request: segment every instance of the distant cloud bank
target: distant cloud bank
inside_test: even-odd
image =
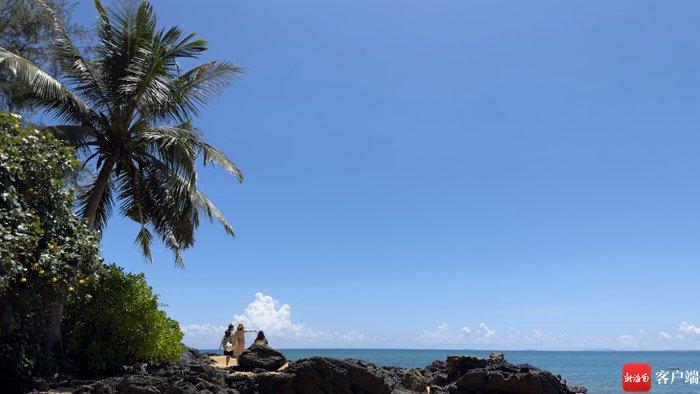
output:
[[[658,339],[651,338],[645,329],[641,329],[631,333],[622,333],[616,336],[588,337],[574,337],[565,333],[555,334],[536,328],[525,333],[509,326],[504,335],[500,335],[485,322],[479,323],[474,333],[467,325],[457,331],[452,330],[447,322],[443,322],[432,328],[424,330],[416,337],[416,341],[422,345],[437,348],[492,349],[506,349],[516,350],[520,349],[555,350],[593,350],[610,349],[617,350],[674,349],[691,349],[693,344],[684,341],[691,339],[700,340],[700,327],[686,322],[680,323],[677,328],[677,333],[662,330],[658,331]]]
[[[510,326],[501,330],[501,335],[484,320],[471,327],[462,323],[453,328],[445,321],[418,333],[414,338],[405,338],[405,347],[495,349],[586,350],[593,349],[608,349],[631,350],[685,348],[690,348],[691,344],[688,340],[700,340],[700,327],[684,321],[677,325],[676,330],[658,330],[658,336],[649,336],[646,330],[642,329],[613,336],[577,338],[566,333],[553,334],[540,328],[536,328],[522,332]],[[350,327],[348,331],[340,332],[320,329],[294,319],[292,315],[292,307],[287,303],[282,303],[272,296],[257,292],[252,300],[240,314],[233,314],[234,323],[243,323],[250,329],[263,330],[276,347],[369,347],[378,347],[385,346],[384,340],[369,336],[362,332],[362,327]],[[205,323],[195,324],[185,324],[181,326],[185,335],[183,340],[185,344],[199,348],[216,348],[229,322],[222,324]]]

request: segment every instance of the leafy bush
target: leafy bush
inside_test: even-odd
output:
[[[66,187],[66,175],[74,171],[78,164],[73,148],[65,146],[46,132],[39,131],[32,127],[23,127],[19,115],[0,112],[0,381],[14,384],[34,375],[50,372],[53,366],[52,351],[46,348],[45,339],[50,337],[50,320],[59,321],[61,308],[70,293],[91,282],[95,270],[102,265],[99,255],[98,234],[88,229],[73,211],[74,193]],[[58,329],[53,334],[59,335]]]
[[[102,375],[115,371],[123,365],[141,361],[166,360],[178,359],[183,350],[181,343],[183,335],[177,322],[167,317],[166,313],[159,309],[158,299],[146,282],[143,274],[126,274],[122,268],[115,265],[107,265],[99,275],[99,279],[82,287],[72,295],[66,307],[63,325],[66,341],[66,349],[69,356],[85,370],[93,374]]]

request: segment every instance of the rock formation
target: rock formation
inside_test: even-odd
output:
[[[209,357],[189,348],[177,362],[142,364],[126,367],[121,375],[95,381],[51,382],[50,386],[55,389],[62,384],[64,389],[79,393],[109,394],[114,393],[228,393],[251,394],[278,393],[282,394],[337,393],[396,394],[425,393],[430,387],[430,393],[510,393],[555,394],[586,393],[586,388],[568,386],[561,377],[526,364],[516,365],[508,363],[501,354],[495,353],[487,358],[452,356],[443,361],[436,361],[424,368],[409,369],[394,367],[379,367],[365,361],[349,359],[341,360],[322,357],[314,357],[293,362],[284,371],[270,372],[255,367],[255,373],[230,371],[211,367]],[[248,348],[251,359],[266,360],[269,347],[261,341]]]
[[[435,362],[425,369],[407,369],[392,367],[378,367],[371,363],[359,360],[340,360],[322,357],[316,357],[295,361],[285,372],[257,374],[245,377],[233,377],[228,379],[229,386],[242,393],[329,393],[403,394],[414,393],[425,393],[430,386],[430,393],[501,393],[552,394],[585,393],[587,389],[580,387],[569,387],[562,378],[528,365],[514,365],[507,362],[501,354],[493,354],[488,358],[481,358],[462,356],[449,357],[445,362]]]
[[[244,350],[238,360],[238,366],[235,370],[248,371],[253,371],[260,369],[267,371],[276,371],[287,363],[286,357],[280,352],[268,346],[268,342],[263,332],[259,331],[255,341],[248,349]]]

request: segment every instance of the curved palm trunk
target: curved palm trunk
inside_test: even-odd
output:
[[[99,172],[98,176],[92,189],[90,198],[85,211],[84,216],[88,221],[88,227],[92,228],[96,228],[96,215],[105,191],[113,168],[116,161],[111,158],[107,158]]]

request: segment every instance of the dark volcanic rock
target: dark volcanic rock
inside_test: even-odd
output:
[[[247,371],[253,371],[257,369],[262,369],[266,371],[276,371],[288,362],[287,361],[284,355],[278,351],[267,346],[252,345],[242,353],[238,360],[238,370]]]
[[[585,393],[587,389],[579,387],[569,387],[561,377],[526,364],[516,365],[507,362],[501,353],[493,353],[489,358],[480,358],[464,356],[449,356],[444,365],[444,372],[441,371],[442,365],[435,362],[424,371],[431,386],[431,393],[517,393],[530,394]]]
[[[74,392],[79,393],[111,394],[116,393],[136,394],[167,393],[173,394],[180,393],[236,393],[238,392],[229,388],[226,382],[226,372],[216,369],[209,364],[209,358],[193,349],[187,349],[177,362],[169,362],[149,364],[142,363],[123,368],[122,375],[111,377],[77,387]]]
[[[392,389],[398,384],[399,378],[391,370],[379,368],[368,362],[354,359],[340,360],[321,357],[315,357],[307,359],[300,360],[292,364],[288,371],[295,375],[292,386],[297,393],[323,393],[327,392],[340,393],[391,393]]]
[[[460,356],[448,357],[445,362],[437,361],[422,369],[408,369],[393,367],[378,367],[368,362],[353,359],[343,360],[320,357],[314,357],[297,361],[281,372],[269,372],[259,368],[253,373],[217,369],[211,366],[208,357],[189,348],[177,362],[167,363],[137,364],[123,369],[122,375],[88,383],[73,389],[79,393],[109,394],[116,393],[139,394],[162,393],[172,394],[199,393],[263,394],[268,393],[291,394],[319,394],[323,393],[346,394],[398,394],[425,393],[428,386],[432,394],[478,393],[572,394],[586,392],[585,388],[571,387],[560,377],[526,364],[516,365],[508,363],[501,354],[494,354],[487,358]],[[275,350],[259,343],[250,347]]]
[[[446,364],[444,361],[435,361],[420,371],[425,378],[429,385],[441,386],[446,385],[450,382],[448,378]]]
[[[267,371],[276,371],[288,362],[287,361],[286,357],[280,352],[268,346],[263,332],[261,331],[252,345],[242,353],[238,360],[238,370],[247,371],[254,371],[257,369],[261,369]]]
[[[469,356],[448,356],[445,362],[445,367],[449,378],[457,377],[475,369],[481,369],[494,364],[490,358],[481,358]]]
[[[193,362],[199,360],[206,361],[208,362],[210,360],[209,355],[218,355],[214,353],[203,353],[195,349],[187,347],[179,359],[184,362]]]
[[[315,357],[295,362],[283,372],[270,372],[258,374],[248,377],[235,374],[227,379],[229,386],[244,394],[253,393],[306,394],[323,393],[354,394],[384,394],[404,392],[411,392],[406,390],[395,391],[400,387],[398,371],[405,373],[405,371],[397,368],[380,368],[370,363],[359,360],[342,360],[319,357]]]
[[[408,390],[423,392],[429,385],[427,380],[419,370],[415,369],[407,370],[401,381],[401,386]]]
[[[476,370],[467,373],[450,385],[448,391],[452,393],[475,392],[500,393],[546,394],[565,393],[572,391],[566,389],[562,382],[549,372],[537,371],[520,372],[515,368],[509,368],[506,370]]]
[[[227,378],[227,382],[231,388],[242,394],[275,393],[283,394],[294,393],[298,393],[292,387],[293,380],[295,376],[285,372],[266,372],[250,375],[235,374],[231,375]]]

